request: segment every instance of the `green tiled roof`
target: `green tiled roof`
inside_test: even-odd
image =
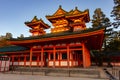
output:
[[[30,49],[29,48],[18,46],[5,46],[7,47],[2,47],[0,48],[0,52],[11,52],[22,51]]]
[[[21,38],[17,39],[19,38],[14,38],[10,39],[10,41],[14,41],[25,40],[29,40],[38,39],[49,38],[63,36],[72,35],[77,34],[81,34],[89,32],[91,32],[105,28],[103,27],[99,27],[97,28],[89,28],[85,30],[77,31],[72,32],[74,31],[68,31],[55,33],[49,33],[44,35],[36,36],[27,37]]]
[[[7,56],[4,54],[0,54],[0,56]]]

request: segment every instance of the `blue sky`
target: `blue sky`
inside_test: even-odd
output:
[[[9,32],[13,34],[13,38],[14,37],[20,36],[20,34],[24,34],[25,37],[30,36],[29,30],[30,28],[25,25],[24,22],[32,20],[34,16],[38,16],[36,17],[41,18],[45,21],[44,22],[50,25],[52,24],[44,17],[47,15],[51,15],[58,9],[59,5],[62,5],[62,8],[67,11],[69,11],[77,6],[79,10],[84,11],[85,9],[89,9],[90,15],[91,20],[95,9],[97,8],[101,8],[104,13],[105,13],[107,17],[110,17],[110,14],[112,9],[114,5],[113,0],[0,0],[0,35],[5,35],[6,32]],[[90,27],[91,25],[91,23],[87,24],[87,27]],[[110,18],[111,20],[113,19],[111,18]]]

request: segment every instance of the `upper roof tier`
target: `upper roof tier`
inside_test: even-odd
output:
[[[26,25],[31,28],[33,28],[37,26],[41,27],[45,29],[51,28],[50,27],[48,24],[44,23],[45,22],[41,19],[38,19],[37,16],[33,16],[35,17],[29,22],[25,22],[25,26]]]
[[[79,17],[84,17],[85,22],[89,22],[90,20],[89,14],[89,10],[87,9],[83,11],[78,10],[78,9],[76,6],[75,9],[68,12],[61,8],[63,7],[60,5],[57,11],[52,15],[46,15],[46,17],[49,21],[53,22],[51,21],[59,18],[69,18],[67,19]]]

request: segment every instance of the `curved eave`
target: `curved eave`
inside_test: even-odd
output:
[[[85,12],[84,12],[80,14],[69,15],[65,16],[66,18],[70,19],[70,18],[83,17],[84,15],[85,22],[89,22],[90,21],[89,12],[87,11]]]
[[[25,40],[15,41],[10,41],[9,43],[16,45],[24,45],[25,47],[25,45],[37,43],[37,44],[40,43],[47,43],[48,41],[48,43],[52,41],[55,42],[56,41],[58,41],[61,40],[59,41],[64,40],[71,40],[69,39],[73,40],[71,39],[77,40],[75,39],[79,39],[83,40],[81,39],[87,40],[88,44],[89,42],[89,48],[90,46],[90,45],[94,47],[91,47],[91,49],[98,49],[102,47],[102,43],[104,38],[104,29],[100,29],[102,30],[98,30],[90,32],[79,34],[68,35],[64,36],[54,37],[45,38],[39,39]],[[98,44],[97,45],[97,46],[94,45]]]
[[[38,22],[28,22],[24,24],[27,26],[33,28],[35,26],[41,24]]]
[[[45,31],[43,30],[38,30],[30,29],[29,32],[33,33],[34,32],[45,33]]]
[[[58,16],[46,16],[47,19],[51,22],[52,22],[56,19],[62,18],[66,17],[64,15],[60,15]]]
[[[32,28],[36,26],[37,25],[43,25],[45,27],[42,27],[46,29],[50,28],[50,26],[41,21],[36,21],[38,22],[29,22],[24,24],[27,25],[27,26]]]

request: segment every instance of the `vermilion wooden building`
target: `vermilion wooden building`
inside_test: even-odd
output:
[[[51,27],[47,24],[41,19],[37,19],[36,15],[30,22],[25,22],[25,26],[26,24],[29,28],[30,26],[30,31],[32,34],[32,36],[30,37],[21,38],[17,39],[13,39],[9,40],[9,43],[16,46],[8,46],[6,51],[6,48],[2,48],[5,49],[3,53],[8,55],[11,59],[10,64],[12,66],[16,65],[19,66],[30,66],[49,67],[76,67],[83,66],[84,68],[89,67],[91,66],[90,51],[91,50],[99,50],[101,49],[104,37],[104,28],[86,28],[85,22],[86,23],[90,21],[89,12],[89,10],[81,11],[77,9],[77,6],[75,9],[68,12],[64,10],[63,10],[61,6],[59,6],[58,10],[52,15],[47,15],[46,18],[51,22],[53,26],[51,29],[51,33],[47,33],[43,30]]]

